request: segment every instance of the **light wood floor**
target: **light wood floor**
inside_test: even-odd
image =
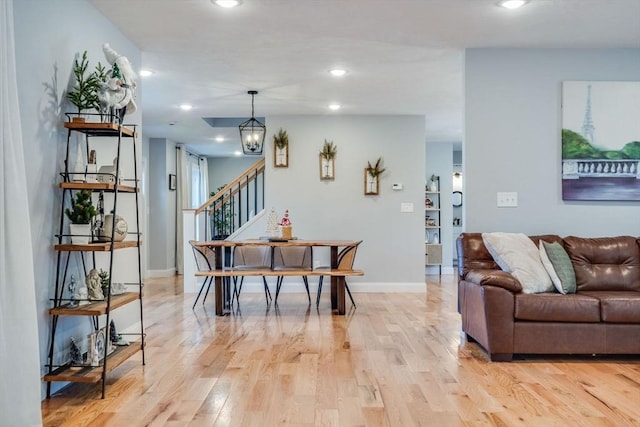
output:
[[[266,308],[263,294],[242,294],[240,312],[223,318],[215,316],[211,298],[192,312],[193,295],[176,294],[174,280],[149,280],[145,289],[145,318],[147,337],[146,366],[142,366],[139,354],[122,365],[109,376],[106,399],[100,399],[100,385],[73,384],[42,404],[43,419],[46,426],[106,425],[111,426],[273,426],[277,425],[322,426],[640,426],[640,358],[530,358],[509,363],[491,363],[475,344],[459,342],[460,319],[456,311],[456,289],[453,277],[445,276],[441,279],[429,276],[425,294],[355,294],[358,308],[344,317],[330,315],[328,293],[324,294],[320,310],[307,305],[306,294],[281,293],[278,308]]]

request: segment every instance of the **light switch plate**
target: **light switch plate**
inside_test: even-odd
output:
[[[414,212],[414,204],[410,202],[406,203],[401,203],[400,209],[400,213],[401,212],[405,213]]]
[[[518,207],[518,192],[497,192],[497,207]]]

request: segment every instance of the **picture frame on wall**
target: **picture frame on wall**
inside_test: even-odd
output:
[[[289,155],[288,144],[281,147],[279,147],[274,143],[274,167],[281,168],[287,168],[289,165]]]
[[[563,81],[562,86],[562,199],[568,201],[613,201],[640,200],[640,129],[637,125],[640,114],[640,81]]]
[[[320,173],[320,180],[335,180],[335,159],[333,158],[328,159],[321,154],[319,155]]]
[[[379,195],[379,175],[374,175],[370,172],[368,168],[364,168],[364,195]]]
[[[175,174],[169,174],[169,178],[168,182],[169,190],[174,191],[176,190],[177,186],[177,178]]]

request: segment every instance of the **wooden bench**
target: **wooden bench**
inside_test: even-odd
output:
[[[200,271],[195,273],[195,276],[206,277],[229,277],[252,276],[250,277],[263,276],[271,277],[278,276],[283,276],[287,277],[294,276],[329,276],[333,277],[346,276],[364,276],[364,270],[350,270],[328,269],[304,270],[306,269],[283,270],[261,269],[219,269],[221,270]]]
[[[332,283],[332,289],[335,285],[335,292],[332,291],[332,306],[338,310],[338,314],[345,315],[345,276],[364,276],[364,270],[346,270],[326,268],[321,268],[313,270],[299,269],[276,270],[268,269],[240,269],[226,268],[207,271],[200,271],[195,273],[195,276],[204,277],[215,277],[215,288],[214,295],[216,311],[217,314],[223,314],[228,303],[229,295],[229,290],[224,290],[222,278],[235,277],[257,277],[261,276],[274,277],[282,276],[286,277],[293,276],[328,276],[333,278]]]

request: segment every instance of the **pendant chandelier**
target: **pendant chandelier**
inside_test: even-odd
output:
[[[251,118],[239,125],[240,134],[243,152],[246,155],[262,155],[263,151],[264,142],[266,134],[266,126],[254,117],[254,96],[258,94],[259,91],[251,90],[247,93],[251,95],[252,105]]]

